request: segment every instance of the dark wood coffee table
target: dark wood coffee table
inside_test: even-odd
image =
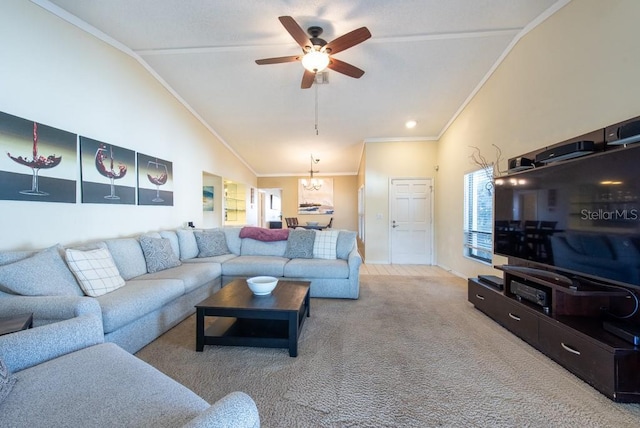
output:
[[[7,334],[31,328],[33,325],[33,315],[34,314],[30,313],[0,318],[0,335]]]
[[[290,357],[297,357],[298,340],[305,318],[310,316],[310,299],[309,294],[310,282],[279,280],[277,285],[270,295],[256,296],[249,289],[245,279],[236,279],[208,298],[196,305],[196,351],[203,351],[204,345],[217,345],[263,347],[288,348]],[[205,320],[206,316],[217,317],[205,331]]]

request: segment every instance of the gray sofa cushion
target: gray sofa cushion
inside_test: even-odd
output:
[[[305,259],[292,259],[284,266],[284,276],[288,278],[334,278],[345,279],[349,277],[349,266],[347,260],[337,259],[330,260],[324,259],[314,259],[309,260]]]
[[[36,253],[36,251],[0,251],[0,266],[11,263],[30,257]]]
[[[141,236],[139,240],[142,248],[146,263],[147,268],[147,272],[152,273],[182,265],[179,258],[173,250],[169,239],[161,238],[158,239],[145,236]]]
[[[183,281],[175,279],[143,280],[128,280],[126,285],[110,293],[97,297],[99,303],[102,310],[104,332],[109,333],[164,306],[184,294],[185,289]]]
[[[178,427],[184,425],[210,407],[206,401],[156,369],[111,343],[105,343],[80,350],[46,362],[15,374],[18,380],[12,393],[2,405],[0,412],[0,426],[59,427],[103,427],[107,426],[134,427]]]
[[[2,359],[0,357],[0,405],[4,401],[11,391],[13,387],[16,382],[16,378],[12,376]]]
[[[80,296],[84,295],[78,284],[60,254],[59,246],[55,246],[36,253],[32,256],[18,261],[0,266],[0,290],[8,293],[31,296]]]
[[[225,234],[227,242],[227,245],[229,249],[233,254],[240,255],[241,251],[242,240],[239,236],[242,228],[240,227],[226,227],[222,229]]]
[[[284,257],[285,251],[287,247],[287,241],[279,241],[267,242],[256,240],[249,238],[243,238],[242,242],[240,255],[245,256],[271,256]]]
[[[231,253],[226,242],[226,238],[224,232],[217,230],[212,231],[194,231],[194,235],[198,246],[199,252],[197,257],[201,258],[219,256]]]
[[[138,240],[133,238],[119,238],[104,241],[107,246],[122,277],[127,280],[147,273],[146,261],[142,249]]]
[[[192,259],[198,256],[199,251],[195,237],[193,229],[177,229],[176,232],[179,243],[179,255],[181,260],[183,261],[188,259]]]
[[[316,234],[314,230],[293,229],[289,233],[286,249],[283,257],[292,258],[304,258],[308,259],[313,258],[313,252],[314,242]]]
[[[238,256],[226,262],[222,265],[222,274],[225,276],[230,276],[247,277],[263,275],[269,276],[280,277],[284,276],[284,266],[290,260],[286,258],[273,256]]]
[[[338,236],[336,250],[337,254],[337,258],[347,260],[350,253],[356,245],[356,240],[357,232],[353,231],[340,230]]]
[[[218,256],[202,258],[198,258],[184,259],[182,263],[216,263],[220,264],[237,257],[239,257],[231,252],[230,254],[227,254]]]
[[[221,275],[221,265],[218,263],[213,263],[186,263],[180,266],[170,269],[144,275],[137,278],[135,280],[160,279],[178,279],[184,282],[185,294],[201,286],[212,282]]]
[[[180,250],[178,237],[176,232],[172,230],[167,230],[169,231],[160,231],[159,233],[161,238],[168,239],[170,243],[175,255],[179,258],[180,256]]]

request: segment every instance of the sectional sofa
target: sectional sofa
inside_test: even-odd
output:
[[[112,343],[104,343],[101,319],[91,314],[27,330],[0,336],[0,427],[103,427],[107,426],[146,427],[187,427],[191,428],[222,427],[255,428],[260,426],[258,410],[253,400],[246,394],[239,392],[230,393],[211,405],[192,391]]]
[[[321,232],[244,227],[207,230],[182,229],[147,233],[134,237],[108,239],[67,248],[58,245],[39,251],[0,251],[0,317],[33,312],[34,328],[0,337],[0,426],[118,426],[259,427],[257,407],[250,397],[240,392],[232,393],[211,405],[192,392],[131,355],[194,312],[194,306],[234,278],[268,275],[280,278],[311,281],[311,297],[358,298],[360,257],[356,248],[355,232],[343,231]],[[9,372],[17,381],[5,395]]]
[[[207,230],[183,229],[146,233],[136,237],[109,239],[71,248],[56,246],[39,251],[0,251],[0,317],[29,312],[34,313],[34,325],[43,325],[92,313],[102,321],[105,341],[114,343],[133,354],[194,312],[194,306],[234,278],[268,275],[280,278],[311,281],[311,297],[346,298],[357,299],[359,294],[359,270],[361,259],[356,247],[355,232],[339,231],[320,232],[284,229],[279,230],[245,227]]]

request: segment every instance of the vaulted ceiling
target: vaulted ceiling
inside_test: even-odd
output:
[[[150,0],[33,0],[48,9],[135,57],[151,70],[227,145],[259,176],[304,175],[309,171],[310,153],[321,160],[316,167],[321,174],[351,174],[356,173],[364,142],[381,141],[428,141],[437,139],[521,36],[564,5],[568,0]],[[277,19],[284,15],[293,17],[301,27],[320,26],[324,31],[321,37],[328,42],[363,25],[370,30],[371,38],[334,56],[366,71],[359,80],[328,70],[327,83],[315,84],[309,89],[300,89],[303,67],[299,62],[257,66],[255,59],[301,54],[301,49]],[[407,120],[417,120],[417,126],[410,130],[404,126]]]

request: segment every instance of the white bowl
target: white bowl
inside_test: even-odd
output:
[[[319,222],[307,222],[305,223],[309,226],[318,226]]]
[[[258,276],[256,277],[248,278],[247,283],[252,292],[256,295],[267,295],[271,293],[278,283],[278,279],[274,277],[268,276]]]

